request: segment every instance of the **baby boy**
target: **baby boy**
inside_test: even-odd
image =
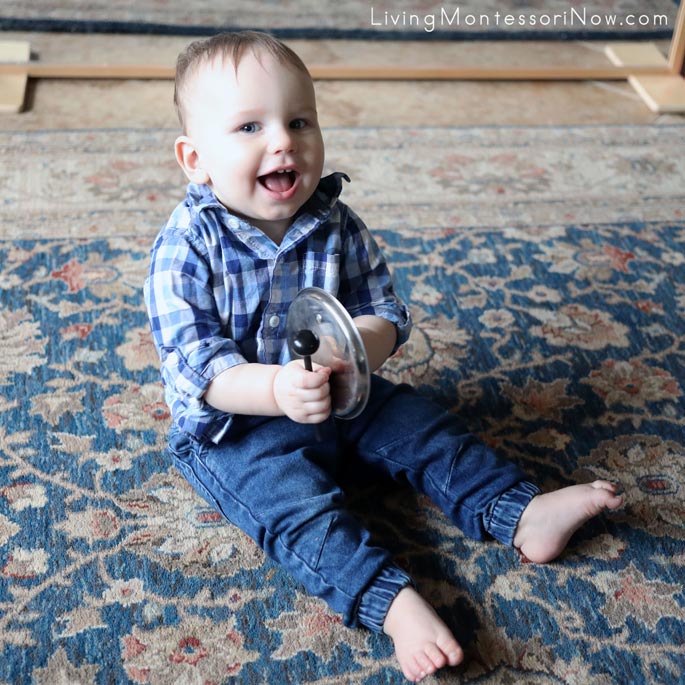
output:
[[[192,43],[178,58],[175,99],[183,131],[175,143],[175,157],[190,181],[186,194],[155,241],[145,294],[154,340],[161,358],[165,395],[173,416],[168,449],[175,464],[197,491],[298,579],[309,592],[326,600],[350,627],[362,626],[391,636],[403,675],[413,682],[463,659],[462,647],[403,570],[348,511],[336,477],[342,463],[378,469],[428,495],[464,533],[479,540],[491,537],[517,548],[531,561],[543,563],[559,555],[576,529],[605,508],[615,509],[623,502],[611,483],[600,481],[543,494],[516,466],[501,459],[463,428],[458,419],[404,385],[395,385],[373,374],[369,404],[359,417],[345,421],[331,418],[330,369],[317,366],[311,371],[288,355],[284,321],[293,298],[304,287],[317,286],[335,295],[355,320],[374,371],[409,337],[409,309],[395,294],[384,257],[361,219],[339,199],[345,175],[338,173],[322,178],[324,150],[312,80],[300,58],[283,44],[262,33],[241,32]],[[318,424],[318,440],[311,424]]]

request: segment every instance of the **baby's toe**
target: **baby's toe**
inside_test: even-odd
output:
[[[437,640],[437,646],[445,656],[447,663],[451,666],[456,666],[463,660],[464,656],[463,651],[460,645],[452,635]]]
[[[423,679],[426,675],[430,675],[434,673],[436,669],[432,661],[427,654],[423,652],[420,652],[416,655],[415,660],[419,670],[419,674]]]
[[[400,665],[405,678],[411,682],[420,682],[427,674],[426,665],[423,665],[421,658],[422,654],[417,656],[412,656],[404,662],[400,662]],[[428,659],[424,663],[428,665]]]
[[[420,670],[414,665],[400,664],[402,672],[405,678],[410,682],[419,682],[420,678]]]
[[[602,489],[614,492],[617,488],[616,484],[609,481],[601,480],[596,480],[591,483],[591,487],[595,489]]]
[[[440,669],[447,665],[447,659],[445,655],[437,645],[430,642],[425,648],[425,653],[435,669]]]
[[[605,481],[595,481],[590,485],[595,491],[593,499],[594,506],[598,511],[592,511],[593,516],[604,508],[614,509],[619,507],[623,502],[623,498],[620,494],[616,494],[618,489],[615,484]]]

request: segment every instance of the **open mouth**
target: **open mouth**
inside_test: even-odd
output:
[[[272,172],[258,177],[259,183],[272,192],[283,193],[292,189],[296,182],[298,175],[297,171],[284,169]]]

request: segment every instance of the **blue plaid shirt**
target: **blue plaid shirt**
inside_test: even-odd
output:
[[[309,201],[302,208],[279,246],[247,222],[229,213],[207,185],[188,184],[186,199],[178,205],[152,247],[150,273],[145,283],[145,297],[154,341],[162,362],[161,371],[167,403],[178,426],[193,437],[219,442],[230,426],[233,417],[212,407],[202,400],[207,387],[218,374],[240,363],[286,364],[290,359],[284,330],[289,306],[301,288],[317,286],[336,296],[352,316],[375,315],[391,321],[398,330],[397,347],[407,340],[411,326],[408,308],[395,295],[386,262],[363,222],[338,198],[346,175],[338,173],[323,178]]]

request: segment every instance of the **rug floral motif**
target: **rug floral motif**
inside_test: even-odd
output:
[[[349,0],[343,3],[323,3],[316,0],[267,1],[247,3],[234,1],[217,3],[213,0],[152,0],[113,3],[109,0],[33,0],[28,4],[19,0],[3,0],[0,28],[15,30],[60,30],[85,32],[100,31],[164,33],[210,33],[223,29],[262,29],[285,37],[318,38],[329,37],[391,39],[467,38],[479,37],[509,39],[552,36],[559,38],[630,36],[670,38],[673,32],[678,3],[671,0],[596,0],[586,3],[550,0],[464,2],[451,4],[430,0],[396,0],[390,3]]]
[[[388,378],[412,383],[460,415],[491,445],[518,463],[547,489],[599,477],[619,480],[627,493],[625,506],[594,521],[575,536],[561,560],[543,567],[528,563],[509,548],[467,540],[425,499],[396,484],[367,482],[350,489],[350,504],[413,577],[466,647],[466,663],[426,683],[674,685],[685,677],[685,222],[682,212],[682,155],[668,154],[683,144],[685,126],[500,129],[395,129],[327,131],[330,164],[354,177],[346,196],[369,222],[391,263],[400,294],[410,302],[416,327],[408,344],[383,369]],[[241,684],[394,685],[402,683],[387,637],[351,630],[203,502],[171,467],[163,451],[169,421],[141,296],[151,240],[183,189],[163,144],[171,132],[119,131],[116,151],[108,131],[0,135],[0,147],[9,169],[2,184],[0,269],[0,684]]]

